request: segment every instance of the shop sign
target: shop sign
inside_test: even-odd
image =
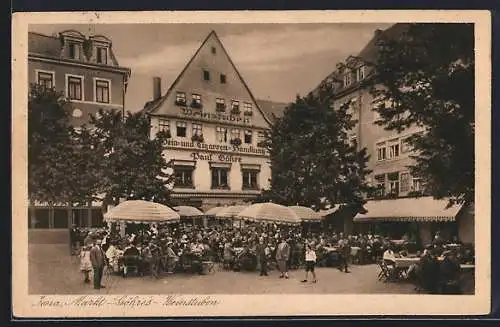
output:
[[[165,144],[167,147],[180,148],[192,149],[196,149],[204,151],[213,151],[228,152],[242,154],[249,154],[267,156],[268,154],[265,149],[252,146],[244,147],[246,146],[237,146],[225,144],[209,144],[200,142],[180,141],[168,139]]]
[[[204,119],[213,121],[226,122],[241,123],[246,124],[250,124],[251,122],[250,118],[246,117],[242,117],[239,115],[234,115],[221,113],[205,112],[200,111],[189,108],[181,108],[181,112],[183,116],[188,116],[200,119]]]
[[[228,154],[218,154],[208,153],[192,152],[191,157],[196,161],[200,160],[207,161],[211,161],[230,162],[228,163],[237,162],[241,162],[242,158]]]

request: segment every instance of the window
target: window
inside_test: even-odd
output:
[[[377,189],[376,195],[381,196],[385,195],[385,175],[383,174],[379,175],[374,175],[375,185]]]
[[[240,139],[240,130],[238,129],[232,129],[231,132],[231,138],[232,140],[236,139]]]
[[[352,81],[352,79],[351,72],[349,72],[344,75],[344,87],[346,87],[350,85]]]
[[[258,170],[243,170],[242,172],[242,176],[243,180],[242,187],[244,189],[253,189],[255,190],[259,188],[258,185],[257,180],[258,174]]]
[[[244,115],[251,116],[253,114],[252,109],[253,111],[252,104],[250,103],[245,102],[243,106],[244,108]]]
[[[236,100],[232,100],[231,105],[231,112],[234,113],[239,113],[239,101]]]
[[[422,191],[422,183],[420,178],[416,178],[416,177],[412,179],[412,185],[411,190],[415,192]]]
[[[257,137],[257,146],[262,146],[266,139],[265,132],[261,131],[259,131]]]
[[[220,74],[220,83],[222,84],[226,84],[226,75],[224,74]]]
[[[357,81],[360,81],[364,79],[365,77],[365,66],[362,66],[358,68],[357,73]]]
[[[227,142],[228,140],[227,129],[224,127],[217,127],[216,129],[217,141],[223,143]]]
[[[191,107],[196,108],[201,108],[202,106],[202,100],[201,95],[197,94],[192,94],[192,100]]]
[[[379,143],[376,145],[377,149],[377,160],[380,161],[385,160],[386,158],[386,144],[384,143]]]
[[[106,64],[107,64],[107,49],[103,47],[97,47],[97,63]]]
[[[177,92],[176,95],[176,105],[185,106],[186,104],[186,96],[185,92]],[[201,99],[200,97],[200,101],[201,103]]]
[[[212,188],[229,188],[228,181],[228,173],[229,169],[225,168],[212,168],[211,171],[212,184]]]
[[[212,54],[216,54],[216,48],[212,46],[211,48],[211,52]]]
[[[193,123],[192,126],[193,135],[197,135],[198,136],[202,135],[202,126],[201,124]]]
[[[92,209],[91,212],[91,226],[94,227],[101,227],[103,223],[103,213],[101,209]]]
[[[79,227],[88,227],[88,210],[86,209],[74,209],[72,212],[72,224],[74,224]]]
[[[389,157],[390,159],[395,158],[399,156],[399,149],[400,143],[399,145],[399,140],[392,140],[391,142],[390,140],[389,151]]]
[[[244,135],[244,143],[248,144],[252,144],[252,136],[253,134],[251,130],[245,130]]]
[[[54,87],[54,74],[53,72],[49,72],[37,71],[37,84],[47,89],[50,89]]]
[[[64,208],[54,208],[53,211],[53,227],[59,229],[68,228],[68,209]]]
[[[67,79],[67,97],[71,100],[82,100],[83,87],[82,82],[84,77],[68,76]]]
[[[159,119],[159,131],[164,132],[170,132],[170,125],[168,120],[163,119]]]
[[[69,55],[71,59],[80,59],[80,48],[79,44],[73,42],[69,44]]]
[[[35,218],[34,227],[37,228],[49,228],[50,213],[50,209],[37,209],[39,208],[35,209]]]
[[[407,153],[411,151],[411,146],[408,141],[409,136],[401,139],[400,149],[401,153]]]
[[[206,81],[210,81],[210,72],[206,70],[203,70],[203,79]]]
[[[110,83],[109,81],[101,80],[97,80],[96,78],[95,83],[95,101],[101,103],[110,103],[110,89],[109,85]]]
[[[410,177],[408,172],[402,172],[400,175],[400,192],[405,193],[409,192],[410,188]]]
[[[192,177],[194,169],[194,168],[190,166],[175,166],[174,169],[174,179],[175,177],[174,185],[175,187],[179,187],[192,188],[193,186],[193,181]]]
[[[388,174],[388,180],[389,190],[389,194],[394,195],[398,195],[399,193],[399,173],[397,172],[393,173]]]
[[[225,100],[221,98],[216,98],[216,111],[223,111],[221,112],[225,111],[226,106],[225,105]]]
[[[177,137],[186,137],[187,135],[187,124],[184,122],[177,122],[176,125],[176,133]]]

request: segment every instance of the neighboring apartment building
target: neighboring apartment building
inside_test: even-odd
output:
[[[213,30],[206,38],[166,93],[161,96],[161,82],[159,78],[154,78],[153,99],[145,105],[144,110],[149,114],[151,123],[151,138],[159,131],[168,131],[171,136],[166,146],[165,155],[173,167],[175,182],[172,186],[172,199],[176,204],[191,205],[205,210],[213,206],[241,204],[256,197],[264,189],[268,187],[271,174],[269,156],[266,149],[259,146],[266,130],[270,129],[271,119],[262,109],[235,66],[217,35]],[[273,109],[272,103],[266,101],[264,106]]]
[[[34,82],[63,93],[71,102],[70,121],[72,125],[77,126],[88,123],[90,114],[95,114],[100,108],[124,111],[125,93],[128,80],[131,72],[129,68],[119,66],[118,62],[113,52],[111,40],[101,35],[92,35],[88,37],[77,31],[69,30],[60,33],[56,36],[51,36],[30,32],[28,36],[28,86]],[[88,206],[69,209],[65,207],[53,207],[41,204],[31,207],[32,214],[28,225],[33,228],[67,228],[70,222],[80,226],[95,226],[100,224],[102,220],[101,208],[99,202]]]
[[[356,56],[349,56],[345,61],[337,64],[335,70],[324,79],[312,93],[318,95],[321,89],[329,89],[333,95],[333,109],[337,109],[348,102],[350,112],[357,121],[356,125],[349,134],[349,138],[358,144],[359,149],[366,148],[370,158],[366,167],[372,171],[368,178],[372,185],[379,187],[376,192],[367,195],[368,203],[364,206],[369,212],[365,215],[359,214],[354,218],[354,222],[392,222],[403,221],[417,223],[411,226],[424,242],[428,242],[435,231],[440,230],[447,236],[459,234],[464,241],[473,243],[473,218],[456,218],[463,216],[463,212],[471,210],[461,210],[457,207],[446,210],[439,210],[446,205],[446,201],[432,200],[425,196],[425,186],[418,176],[412,176],[408,168],[414,161],[409,157],[412,151],[405,141],[407,137],[415,133],[422,133],[425,129],[417,127],[411,127],[400,133],[386,130],[381,126],[374,124],[379,119],[378,114],[374,109],[380,100],[374,98],[370,92],[372,85],[370,81],[374,74],[374,67],[377,57],[377,50],[376,41],[383,35],[389,38],[395,38],[408,28],[408,24],[396,24],[385,30],[376,30],[372,39]],[[398,212],[402,211],[402,206],[408,207],[409,202],[401,198],[416,196],[415,201],[411,201],[410,205],[414,206],[415,213],[414,217],[398,217]],[[408,226],[404,224],[392,224],[391,228],[396,229],[396,234],[401,234],[408,230]],[[350,222],[346,222],[347,232],[353,231],[352,217]],[[433,222],[427,225],[420,222]],[[369,224],[364,224],[361,230]],[[426,209],[431,210],[427,215]],[[376,217],[370,216],[376,213]]]

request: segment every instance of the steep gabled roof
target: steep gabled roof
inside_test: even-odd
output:
[[[211,37],[214,36],[215,40],[218,42],[227,58],[228,58],[231,65],[234,70],[250,96],[253,102],[256,104],[257,108],[264,118],[268,124],[272,124],[270,120],[260,107],[256,99],[248,86],[237,68],[228,53],[220,39],[213,29],[204,40],[185,66],[181,72],[174,81],[169,88],[165,94],[157,100],[150,101],[145,104],[143,111],[150,114],[154,114],[160,107],[169,96],[184,74],[193,61],[197,56],[200,51]]]
[[[277,118],[281,118],[283,115],[286,108],[289,104],[287,103],[276,102],[268,100],[257,100],[257,102],[259,106],[270,121],[274,122]]]

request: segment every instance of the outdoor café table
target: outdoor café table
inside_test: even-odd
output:
[[[416,264],[419,262],[420,258],[416,257],[400,257],[394,259],[396,269],[397,268],[409,268],[411,265]]]
[[[362,248],[354,246],[352,247],[351,248],[351,256],[355,257],[361,249]]]
[[[332,247],[324,246],[323,249],[328,253],[332,252],[336,252],[337,250],[337,248],[336,247]]]

